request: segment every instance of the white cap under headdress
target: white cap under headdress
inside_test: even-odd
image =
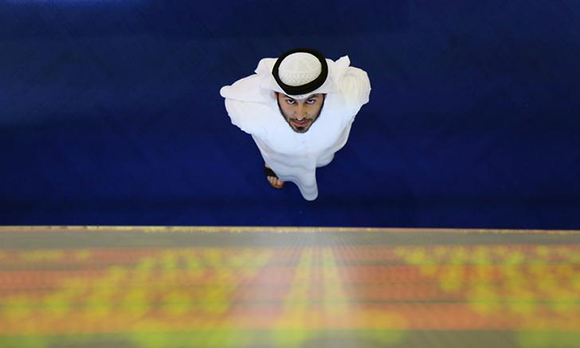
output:
[[[280,79],[284,84],[295,87],[310,83],[318,78],[322,71],[322,63],[314,55],[304,52],[297,52],[287,56],[280,64],[278,70]]]

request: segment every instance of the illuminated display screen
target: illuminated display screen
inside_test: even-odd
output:
[[[580,231],[500,231],[259,228],[226,228],[2,227],[0,231],[0,347],[52,347],[62,345],[94,347],[426,347],[578,347],[580,340]]]

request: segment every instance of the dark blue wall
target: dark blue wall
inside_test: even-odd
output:
[[[547,1],[401,1],[277,1],[39,0],[10,0],[0,3],[0,224],[256,225],[529,228],[580,229],[580,140],[576,132],[580,131],[580,2],[575,0]],[[250,137],[230,124],[218,88],[252,73],[260,57],[273,57],[295,46],[315,46],[333,60],[348,53],[353,64],[368,71],[373,89],[370,102],[359,113],[348,144],[328,167],[318,170],[320,197],[314,202],[304,202],[294,184],[275,192],[264,179],[261,158]]]

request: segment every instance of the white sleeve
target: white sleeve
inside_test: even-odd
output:
[[[258,135],[264,132],[264,127],[267,120],[265,118],[269,111],[267,104],[271,102],[271,97],[265,89],[260,88],[261,78],[255,74],[241,79],[230,86],[225,86],[220,89],[220,94],[225,100],[225,106],[232,123],[248,134]]]
[[[258,135],[259,136],[265,132],[264,126],[265,126],[267,120],[264,119],[264,115],[268,113],[268,107],[259,103],[249,102],[245,102],[236,100],[226,99],[225,102],[225,106],[232,123],[248,134]]]
[[[347,107],[349,109],[349,113],[353,119],[363,105],[369,102],[369,97],[371,89],[369,77],[367,73],[361,69],[349,66],[347,71],[340,81],[340,90],[344,96]]]

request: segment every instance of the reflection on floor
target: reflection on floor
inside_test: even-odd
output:
[[[580,231],[545,231],[306,228],[151,227],[1,227],[0,232],[0,347],[29,347],[81,346],[90,347],[473,347],[574,348],[580,341]]]

